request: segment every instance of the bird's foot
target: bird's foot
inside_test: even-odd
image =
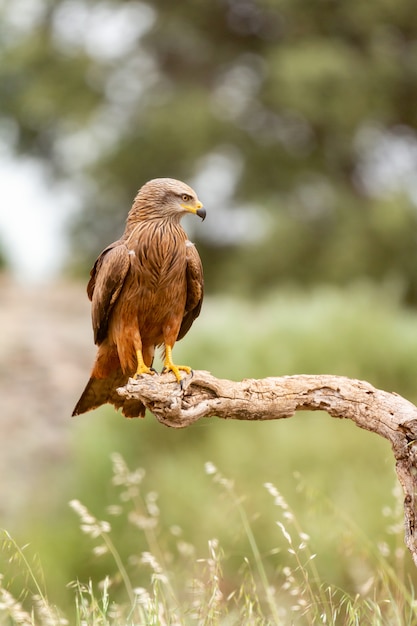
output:
[[[142,374],[150,374],[152,375],[156,373],[155,369],[151,367],[148,367],[144,362],[142,354],[140,350],[138,350],[137,353],[137,361],[138,363],[136,372],[133,377],[135,379],[139,378]]]
[[[152,375],[156,373],[155,369],[153,368],[148,367],[145,365],[139,367],[138,368],[133,377],[135,379],[139,378],[141,375],[146,374],[150,374]]]
[[[185,371],[188,375],[192,373],[192,368],[188,366],[182,365],[176,365],[171,362],[169,363],[165,363],[163,368],[162,373],[166,373],[170,371],[173,372],[174,375],[178,383],[182,384],[181,371]]]
[[[165,355],[164,366],[162,372],[165,373],[171,371],[174,375],[177,381],[181,386],[182,389],[182,384],[181,371],[185,371],[189,375],[192,371],[191,367],[183,365],[175,365],[172,360],[172,350],[171,345],[165,344]]]

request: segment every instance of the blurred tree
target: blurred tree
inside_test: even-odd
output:
[[[2,270],[7,266],[5,256],[3,253],[1,241],[0,242],[0,270]]]
[[[417,302],[417,200],[415,176],[417,163],[417,14],[410,0],[339,1],[335,0],[231,0],[168,2],[66,0],[2,0],[0,43],[0,124],[15,151],[29,153],[47,161],[56,175],[71,177],[79,193],[82,208],[73,235],[73,267],[85,270],[101,247],[118,236],[137,187],[153,176],[175,176],[195,183],[207,206],[209,218],[199,233],[209,289],[234,288],[250,292],[275,285],[279,281],[347,281],[359,276],[402,280],[406,297]]]

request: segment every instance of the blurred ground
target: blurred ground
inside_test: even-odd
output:
[[[90,327],[89,302],[82,284],[55,283],[36,288],[19,285],[6,276],[0,276],[0,383],[1,405],[0,434],[0,504],[0,513],[3,523],[18,514],[29,493],[36,485],[40,473],[64,461],[68,453],[68,440],[72,424],[71,417],[72,409],[87,379],[94,352]]]
[[[313,549],[319,555],[315,564],[323,579],[356,594],[370,577],[376,562],[368,553],[382,542],[388,546],[390,566],[398,568],[397,547],[403,548],[402,519],[395,534],[387,531],[402,515],[393,492],[395,481],[392,453],[386,440],[357,428],[348,420],[335,420],[319,413],[299,416],[294,419],[255,423],[210,419],[183,430],[166,429],[154,419],[128,420],[117,417],[111,407],[71,420],[71,412],[87,380],[95,350],[92,339],[89,304],[84,283],[59,282],[36,288],[23,287],[0,275],[0,390],[2,402],[0,425],[0,526],[40,557],[50,596],[60,607],[73,606],[73,593],[67,586],[71,580],[100,582],[109,571],[110,563],[94,558],[67,503],[76,497],[99,519],[108,519],[108,506],[122,503],[112,483],[111,455],[118,451],[131,469],[142,468],[146,474],[141,508],[146,509],[147,494],[157,494],[167,546],[171,546],[171,527],[180,528],[184,539],[200,556],[206,553],[208,539],[217,538],[225,553],[224,570],[227,579],[240,581],[241,556],[251,553],[246,536],[241,530],[240,510],[205,473],[204,464],[210,460],[225,477],[236,482],[236,493],[243,498],[246,513],[272,581],[285,562],[286,548],[281,547],[274,505],[262,485],[272,482],[288,501],[300,527],[310,536]],[[223,296],[207,297],[201,316],[191,332],[175,349],[176,359],[220,377],[236,379],[298,373],[330,373],[365,379],[380,388],[395,391],[415,402],[415,373],[417,369],[417,320],[415,311],[401,307],[397,288],[364,282],[344,288],[321,287],[308,291],[283,287],[262,300],[245,301]],[[111,519],[115,543],[127,564],[149,545],[135,526],[128,532],[125,517]],[[135,585],[145,585],[143,567],[137,574]],[[404,557],[404,572],[414,571],[409,556]]]

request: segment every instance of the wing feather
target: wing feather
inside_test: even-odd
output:
[[[204,287],[203,270],[201,260],[197,250],[193,243],[187,240],[186,243],[186,250],[187,266],[186,270],[187,292],[185,311],[177,340],[182,339],[191,327],[194,321],[200,313],[204,294]]]
[[[126,278],[130,265],[129,251],[125,245],[119,241],[117,241],[104,250],[100,255],[91,271],[91,277],[87,287],[87,292],[89,297],[92,302],[92,320],[94,335],[94,341],[99,346],[107,336],[109,320],[115,303],[119,296]]]

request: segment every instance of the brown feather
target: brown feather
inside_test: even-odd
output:
[[[139,190],[128,216],[123,236],[103,251],[92,268],[87,293],[92,302],[92,319],[95,342],[98,346],[97,357],[88,383],[74,410],[74,416],[109,402],[129,417],[144,415],[144,406],[136,401],[125,400],[115,392],[118,387],[123,386],[137,370],[137,351],[141,349],[144,362],[148,367],[152,366],[155,347],[165,344],[171,346],[185,335],[200,312],[203,295],[203,276],[201,262],[195,246],[188,241],[186,234],[179,222],[186,210],[180,206],[184,195],[190,198],[186,205],[201,207],[193,190],[182,182],[171,179],[157,179],[146,184]]]
[[[197,249],[190,241],[186,241],[186,257],[187,261],[186,270],[187,294],[185,310],[177,340],[182,339],[190,328],[193,322],[200,314],[204,292],[203,267]]]

